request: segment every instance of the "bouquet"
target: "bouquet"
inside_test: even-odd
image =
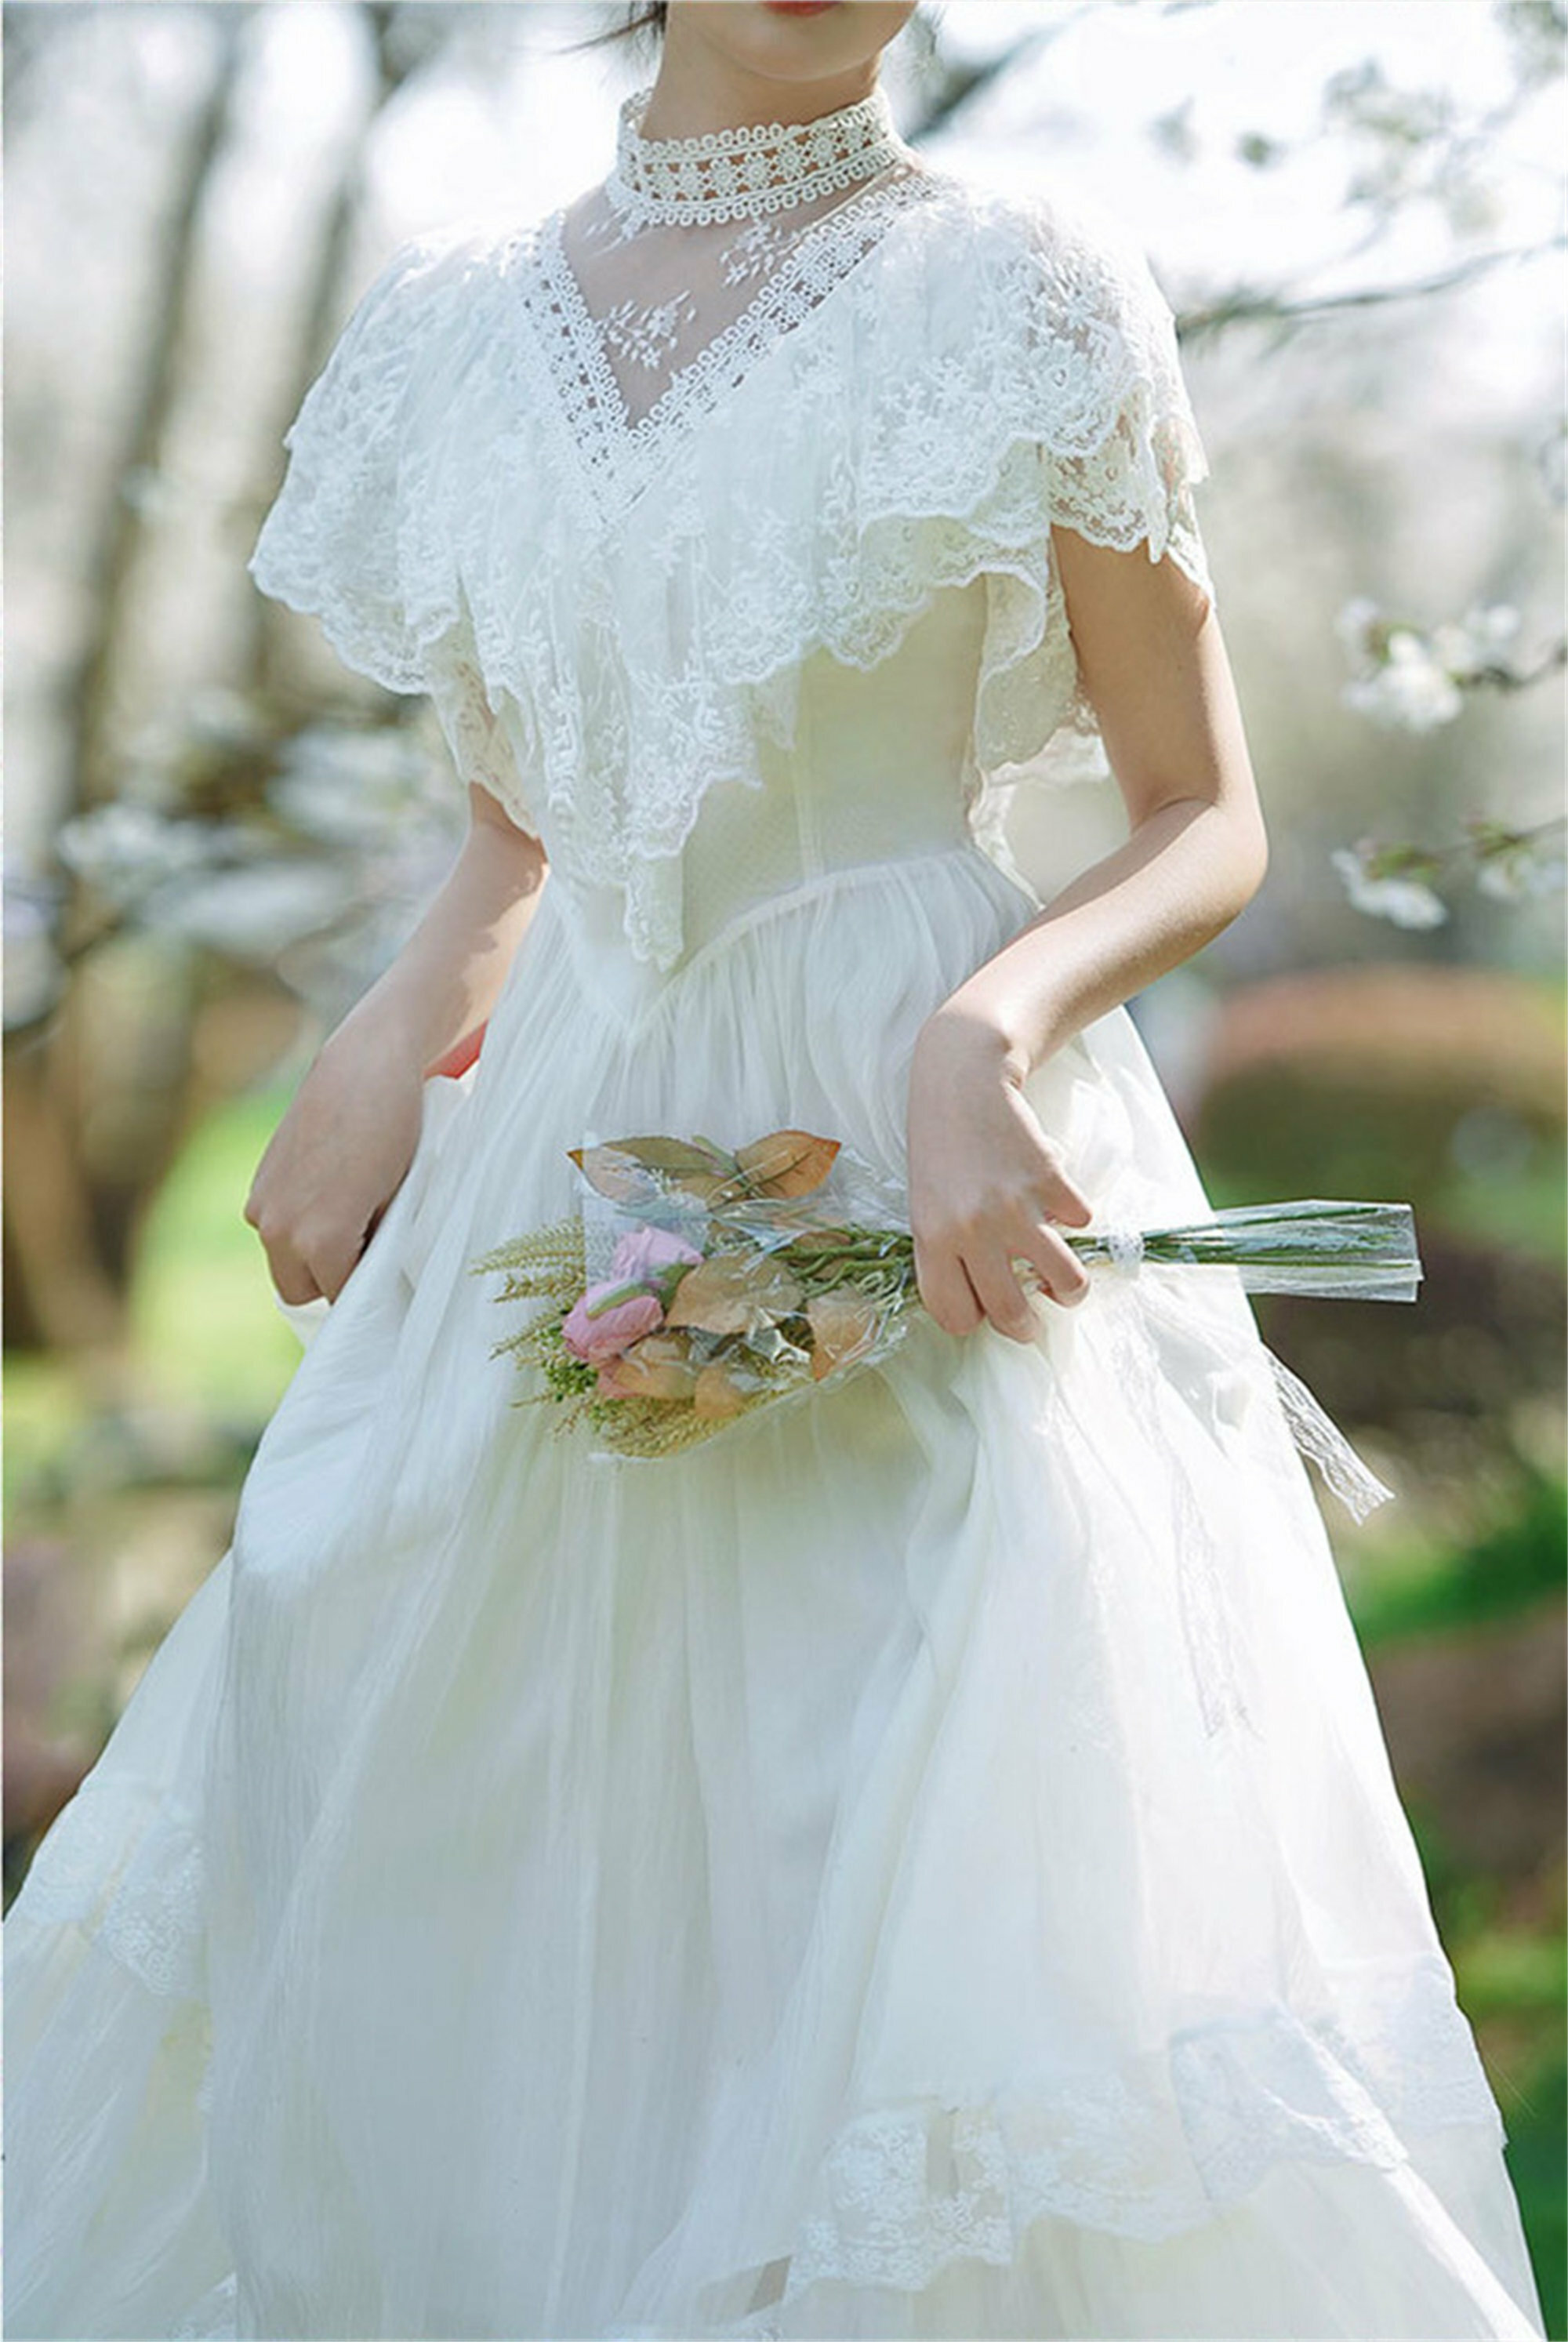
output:
[[[544,1306],[524,1326],[492,1346],[492,1356],[511,1353],[541,1384],[514,1403],[547,1402],[560,1410],[556,1431],[585,1423],[596,1454],[654,1458],[683,1448],[761,1406],[774,1405],[886,1358],[920,1311],[912,1234],[901,1219],[898,1189],[834,1139],[784,1128],[731,1152],[706,1137],[632,1136],[567,1150],[584,1186],[575,1214],[495,1247],[471,1264],[473,1270],[508,1272],[497,1301],[536,1300]],[[1144,1263],[1231,1268],[1249,1289],[1413,1300],[1421,1273],[1409,1205],[1305,1200],[1222,1209],[1201,1220],[1148,1229],[1057,1230],[1084,1263],[1125,1272]],[[1020,1280],[1040,1290],[1038,1272],[1019,1258]]]

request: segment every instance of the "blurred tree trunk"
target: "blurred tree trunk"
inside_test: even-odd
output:
[[[209,89],[197,108],[158,239],[157,262],[145,315],[146,331],[139,358],[140,378],[127,408],[123,447],[111,469],[95,545],[88,552],[87,578],[90,614],[87,633],[68,693],[74,811],[116,795],[116,658],[145,528],[139,503],[124,493],[127,478],[156,470],[165,448],[187,346],[198,254],[209,184],[227,142],[239,78],[244,18],[240,11],[213,13],[215,60]]]
[[[363,9],[374,79],[367,120],[347,157],[327,204],[321,230],[313,250],[295,365],[285,374],[275,428],[269,435],[269,448],[280,450],[283,435],[327,356],[353,301],[346,275],[366,197],[366,167],[375,124],[409,77],[414,61],[399,35],[396,9],[385,0],[367,0]],[[251,689],[265,702],[285,707],[290,696],[288,680],[294,662],[289,650],[291,615],[285,606],[255,592],[246,603],[252,638],[246,665]],[[255,511],[256,527],[271,501],[270,493]]]
[[[199,956],[175,950],[145,1006],[159,1026],[121,1064],[90,1066],[91,986],[75,978],[45,1026],[6,1043],[6,1257],[17,1278],[7,1282],[6,1339],[10,1345],[102,1352],[123,1336],[125,1305],[141,1218],[185,1137],[197,1102],[191,1077],[194,1036],[202,1009]],[[63,817],[115,796],[122,710],[115,686],[140,574],[144,522],[138,503],[123,493],[126,477],[156,473],[167,447],[188,351],[208,190],[228,148],[244,88],[248,11],[213,10],[208,17],[215,46],[211,79],[193,118],[157,243],[157,260],[136,384],[87,564],[90,620],[67,693],[68,786]],[[342,281],[365,194],[365,157],[379,115],[419,60],[419,46],[400,38],[395,7],[372,4],[362,9],[374,65],[373,95],[316,243],[302,345],[291,378],[288,421],[318,368],[344,306]],[[265,686],[280,659],[272,630],[284,615],[256,596],[256,631],[249,661],[252,684]],[[85,1131],[89,1116],[123,1134],[112,1167],[95,1162]],[[136,1092],[117,1101],[104,1089],[116,1080]],[[155,1086],[144,1078],[149,1057],[160,1066]]]
[[[175,404],[186,337],[207,186],[227,136],[238,75],[243,19],[218,11],[213,20],[215,66],[178,165],[166,225],[162,228],[136,388],[128,402],[123,449],[109,468],[96,535],[87,558],[87,633],[65,695],[68,733],[66,816],[115,795],[118,712],[115,692],[116,656],[137,568],[143,525],[139,505],[124,493],[125,478],[139,468],[155,469]],[[54,1346],[103,1345],[121,1325],[129,1246],[128,1215],[105,1218],[80,1138],[82,1116],[95,1105],[69,1076],[80,1051],[81,990],[73,983],[45,1026],[6,1052],[6,1212],[13,1258],[22,1264],[32,1326]],[[155,1147],[135,1172],[150,1187],[166,1166],[166,1149]],[[25,1325],[13,1319],[7,1331],[21,1336]]]
[[[55,1056],[44,1035],[34,1035],[6,1048],[5,1069],[5,1309],[7,1346],[76,1352],[109,1348],[122,1332],[122,1297],[101,1256],[70,1099],[62,1097]]]

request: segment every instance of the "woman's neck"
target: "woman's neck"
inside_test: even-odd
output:
[[[642,124],[642,135],[655,140],[683,138],[754,125],[808,122],[868,96],[878,84],[874,58],[837,75],[799,83],[748,74],[710,51],[699,50],[678,55],[666,46]]]

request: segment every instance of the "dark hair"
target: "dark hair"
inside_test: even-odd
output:
[[[668,0],[633,0],[625,10],[624,21],[582,42],[568,45],[573,53],[649,35],[654,45],[661,45],[665,32]]]

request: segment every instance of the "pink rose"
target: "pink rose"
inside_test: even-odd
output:
[[[580,1359],[594,1364],[616,1356],[663,1323],[663,1307],[655,1296],[639,1292],[595,1315],[589,1314],[595,1300],[624,1285],[625,1279],[619,1277],[589,1286],[563,1321],[562,1336],[564,1346]]]
[[[645,1225],[620,1236],[610,1261],[610,1276],[622,1281],[634,1280],[652,1284],[660,1279],[661,1273],[676,1265],[690,1266],[703,1259],[702,1252],[672,1232]]]

